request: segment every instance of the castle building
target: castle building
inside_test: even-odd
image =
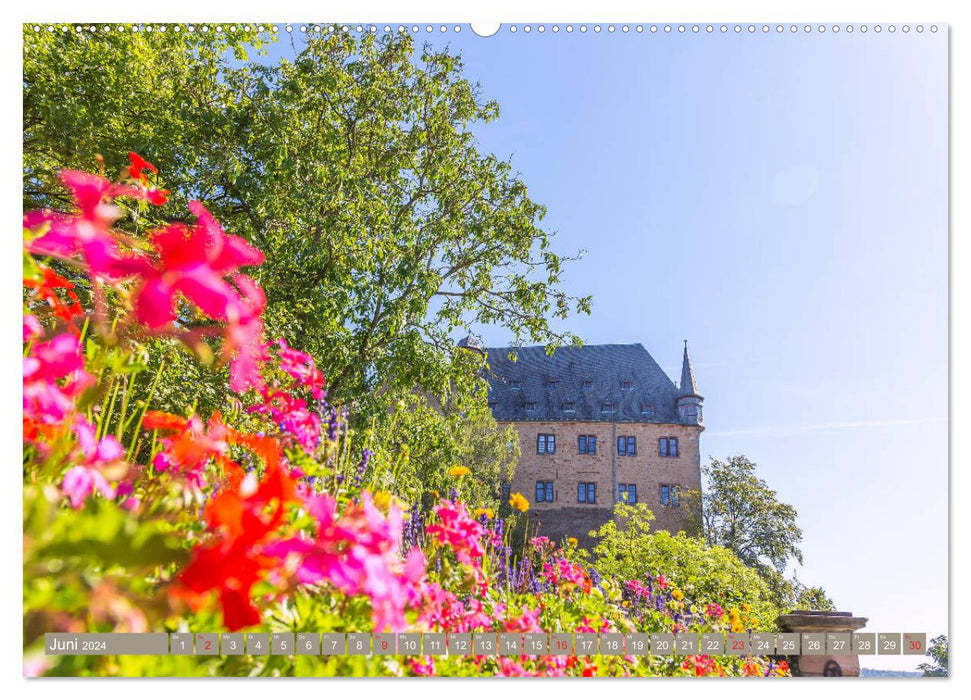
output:
[[[548,356],[543,346],[516,348],[516,361],[509,360],[509,348],[480,348],[467,339],[463,345],[486,353],[488,359],[489,405],[500,426],[515,425],[519,435],[521,455],[512,483],[503,485],[504,501],[512,491],[522,493],[530,502],[530,523],[538,525],[539,533],[560,541],[570,536],[589,546],[588,532],[609,520],[615,502],[646,503],[655,516],[654,529],[675,532],[685,528],[686,512],[680,506],[684,492],[701,488],[699,438],[704,429],[701,397],[685,341],[680,386],[673,382],[641,344],[565,347]]]

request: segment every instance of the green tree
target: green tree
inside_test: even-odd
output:
[[[724,462],[713,458],[703,468],[706,486],[701,502],[704,539],[711,545],[721,546],[733,552],[746,564],[762,572],[773,570],[780,576],[791,559],[803,564],[803,557],[798,545],[802,538],[802,531],[796,522],[797,512],[792,506],[779,501],[776,494],[756,473],[756,464],[742,456],[734,456]]]
[[[941,635],[933,638],[927,652],[927,656],[931,657],[933,663],[921,663],[917,668],[923,672],[924,677],[945,677],[949,675],[949,647],[947,635]]]
[[[828,611],[836,611],[835,603],[829,598],[824,588],[817,586],[806,587],[801,584],[794,578],[793,581],[796,596],[795,607],[801,610]]]
[[[564,257],[551,250],[551,235],[538,226],[546,209],[532,200],[509,162],[479,151],[472,127],[497,119],[500,109],[464,76],[461,58],[446,51],[415,50],[410,35],[355,36],[341,32],[308,38],[290,61],[246,61],[246,48],[260,47],[269,35],[255,32],[221,35],[181,32],[37,33],[25,30],[24,147],[25,207],[65,204],[54,175],[60,167],[90,167],[102,153],[109,171],[121,168],[128,150],[138,150],[160,167],[161,185],[203,200],[232,232],[245,236],[268,254],[258,276],[268,295],[267,328],[313,353],[329,378],[331,395],[343,401],[397,398],[417,388],[440,397],[455,391],[461,398],[472,394],[476,376],[451,351],[455,331],[472,323],[498,324],[512,331],[516,341],[554,345],[577,341],[573,335],[554,330],[549,321],[589,309],[589,299],[571,299],[559,287]],[[174,200],[167,211],[184,215],[185,200]]]

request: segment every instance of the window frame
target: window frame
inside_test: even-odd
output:
[[[617,452],[618,456],[637,456],[636,436],[617,436]]]
[[[590,504],[596,504],[596,482],[578,482],[577,487],[577,503]]]
[[[680,485],[676,484],[659,484],[659,501],[662,506],[667,507],[680,507]],[[665,494],[667,494],[667,499],[665,499]]]
[[[667,436],[658,438],[658,455],[661,457],[672,457],[676,458],[680,456],[679,447],[679,438]]]
[[[537,433],[536,444],[536,454],[540,455],[545,454],[555,454],[556,442],[555,433]],[[541,444],[543,447],[542,451],[540,448]]]
[[[535,503],[554,502],[555,498],[554,482],[550,480],[537,480],[535,483],[534,498],[535,496]]]

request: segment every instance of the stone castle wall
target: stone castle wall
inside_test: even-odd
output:
[[[519,433],[521,456],[512,484],[512,491],[522,493],[530,502],[530,523],[539,523],[539,533],[560,540],[571,535],[589,547],[588,530],[597,528],[610,517],[610,508],[619,500],[616,484],[636,484],[638,502],[647,504],[655,516],[654,529],[676,532],[684,528],[684,509],[661,505],[661,485],[678,485],[684,490],[697,490],[701,488],[699,438],[703,427],[679,424],[533,421],[514,423]],[[658,441],[660,437],[677,437],[679,442],[679,454],[676,458],[659,456]],[[536,481],[554,481],[554,502],[535,502]],[[555,454],[536,454],[536,440],[539,433],[556,435]],[[637,442],[636,456],[617,456],[617,440],[618,436],[634,436]],[[578,486],[580,482],[596,482],[596,503],[578,503]],[[581,435],[595,435],[597,439],[596,455],[579,454],[577,437]]]

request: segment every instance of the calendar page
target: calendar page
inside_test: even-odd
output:
[[[26,21],[22,26],[23,675],[31,677],[745,677],[752,679],[948,675],[949,264],[949,32],[946,21],[633,21],[435,22],[402,6],[385,21],[329,21],[321,5],[299,22],[251,21],[92,22]]]

